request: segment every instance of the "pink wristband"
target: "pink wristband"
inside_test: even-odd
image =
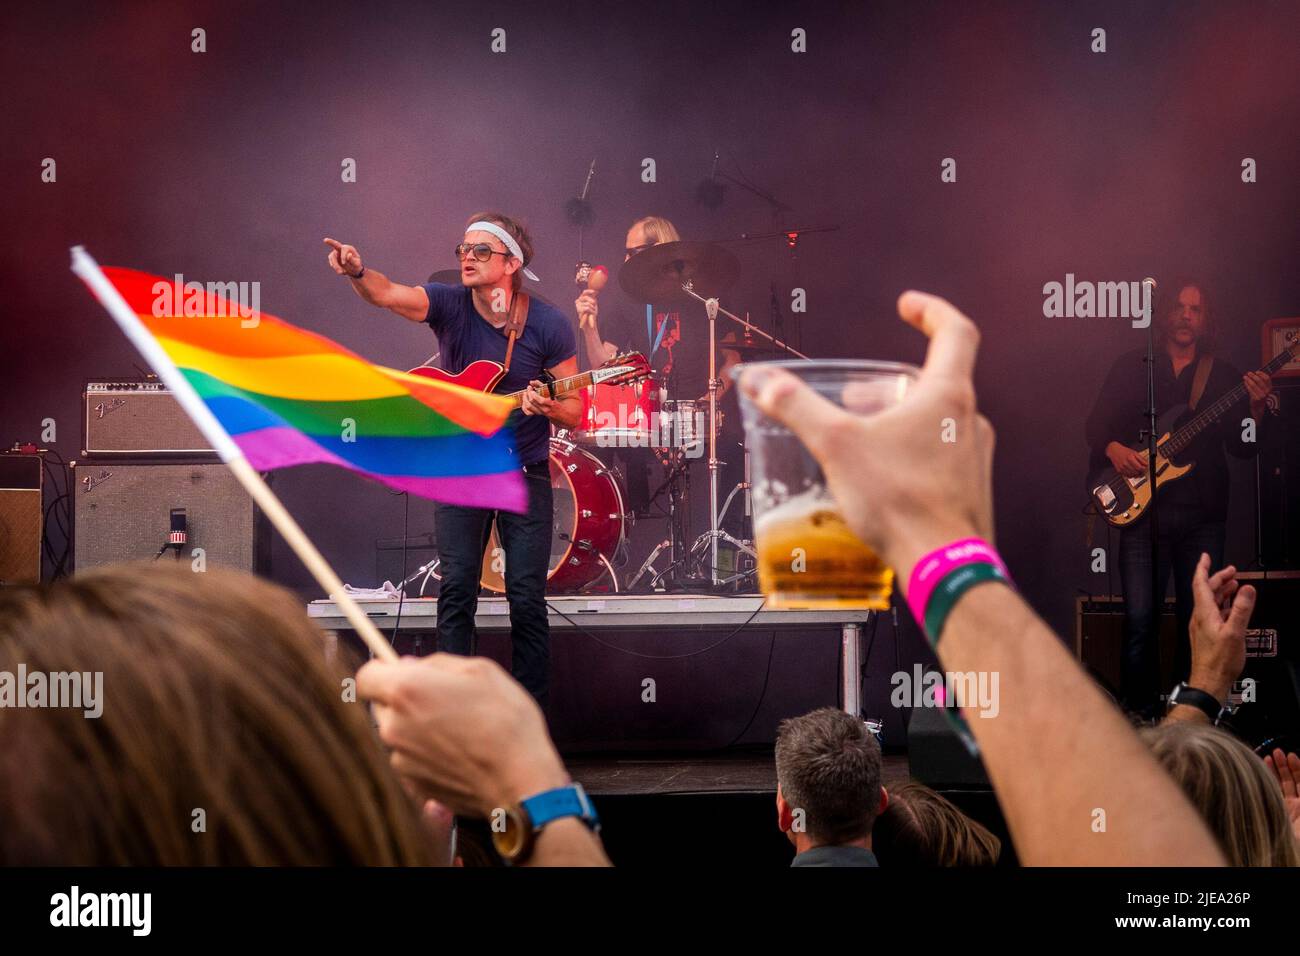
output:
[[[974,563],[989,563],[999,568],[1010,582],[1011,576],[1002,559],[992,547],[980,538],[972,537],[955,541],[923,556],[915,565],[910,576],[906,594],[907,601],[917,623],[924,627],[925,614],[931,595],[938,584],[949,572],[958,567]]]

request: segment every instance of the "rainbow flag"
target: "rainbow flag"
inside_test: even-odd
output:
[[[128,269],[105,266],[102,273],[253,467],[263,471],[308,463],[328,463],[347,468],[400,490],[446,503],[519,512],[527,511],[527,493],[513,452],[511,431],[502,427],[514,404],[507,399],[373,364],[328,339],[239,304],[196,283],[187,284]]]

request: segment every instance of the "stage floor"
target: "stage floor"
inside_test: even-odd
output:
[[[597,796],[720,793],[775,793],[777,783],[772,749],[756,749],[732,755],[672,755],[658,756],[581,755],[565,759],[569,772],[590,793]],[[909,778],[908,757],[904,754],[884,754],[881,780],[886,789],[899,785]]]

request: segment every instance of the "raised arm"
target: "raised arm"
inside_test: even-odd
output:
[[[1191,665],[1187,685],[1208,693],[1222,704],[1229,698],[1233,684],[1244,670],[1246,659],[1246,629],[1258,595],[1252,586],[1239,587],[1234,566],[1230,565],[1209,576],[1210,557],[1202,553],[1195,570],[1192,583],[1195,604],[1189,627]],[[1184,720],[1209,723],[1210,717],[1198,707],[1182,704],[1172,707],[1165,718],[1165,723]]]
[[[395,662],[373,660],[358,670],[357,689],[360,696],[374,702],[379,735],[391,749],[391,764],[412,790],[436,800],[456,813],[495,821],[504,808],[544,791],[569,784],[570,778],[546,728],[542,712],[526,691],[492,660],[440,653],[419,659],[404,657]],[[529,863],[536,866],[610,866],[599,837],[577,819],[564,818],[543,828]]]
[[[429,308],[428,295],[422,287],[405,285],[391,281],[383,274],[372,268],[365,267],[356,248],[325,237],[324,242],[331,249],[327,261],[336,274],[347,277],[354,291],[367,303],[389,310],[411,321],[422,322],[426,319]]]
[[[595,290],[585,289],[575,301],[575,309],[578,315],[580,332],[585,345],[590,368],[594,368],[617,355],[617,348],[611,343],[604,341],[599,331],[597,323],[598,311],[598,295]]]
[[[1032,865],[1222,865],[1223,856],[1191,805],[1061,643],[1012,588],[992,581],[963,592],[947,618],[936,647],[946,671],[998,673],[1001,703],[995,717],[966,712],[1022,861]],[[766,413],[791,427],[817,458],[851,528],[893,566],[900,582],[907,582],[918,558],[961,537],[991,537],[992,428],[978,412],[971,377],[979,336],[973,324],[944,299],[909,291],[899,299],[899,315],[931,338],[926,364],[917,383],[900,405],[868,418],[855,416],[822,399],[790,374],[759,368],[740,383]],[[957,442],[942,440],[951,423],[956,425]]]

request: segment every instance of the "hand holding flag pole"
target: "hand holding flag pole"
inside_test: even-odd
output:
[[[347,619],[374,655],[381,659],[396,660],[397,654],[356,602],[347,594],[341,581],[327,562],[251,464],[195,390],[91,256],[80,246],[72,248],[72,271],[85,282],[131,342],[135,345],[256,503],[263,511],[328,595],[332,596]]]

